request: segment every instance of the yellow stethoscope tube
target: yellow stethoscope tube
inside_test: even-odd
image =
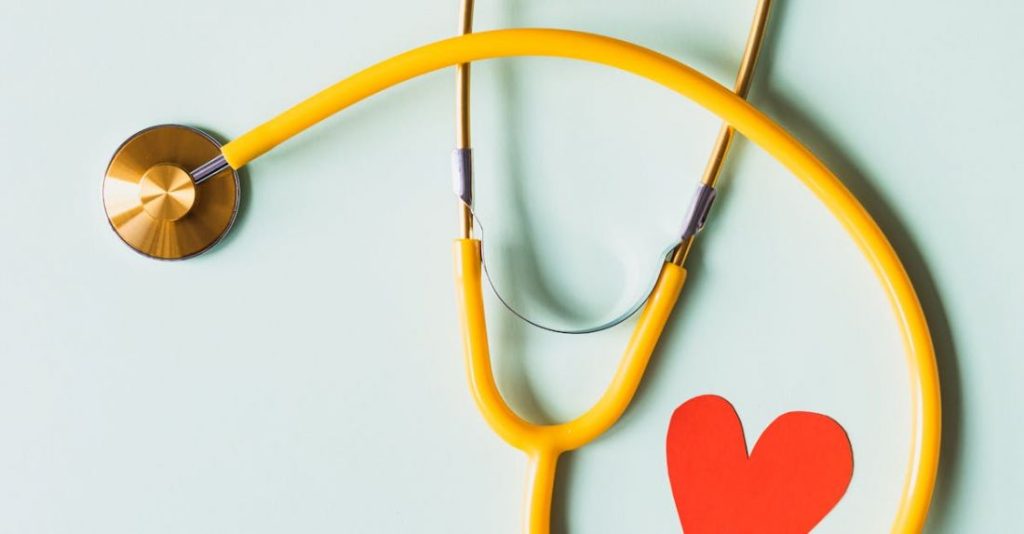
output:
[[[466,354],[467,372],[474,399],[490,426],[508,443],[526,453],[530,463],[525,515],[525,531],[531,534],[547,534],[550,523],[550,511],[556,466],[560,454],[580,447],[597,438],[614,424],[625,411],[640,383],[650,358],[679,295],[686,277],[685,268],[668,262],[664,263],[656,285],[640,315],[623,357],[605,393],[592,408],[572,422],[550,425],[537,425],[526,422],[512,411],[503,400],[494,380],[490,360],[481,287],[480,241],[471,239],[460,239],[455,242],[455,266],[460,322]]]
[[[908,276],[886,237],[860,203],[820,161],[782,128],[732,92],[689,67],[663,55],[629,43],[596,35],[563,30],[521,29],[484,32],[438,41],[385,60],[332,86],[224,146],[221,153],[235,170],[319,121],[371,95],[416,76],[442,68],[485,59],[523,55],[564,57],[604,64],[637,74],[670,88],[711,111],[785,165],[826,205],[862,250],[887,293],[899,323],[910,369],[912,418],[911,451],[900,504],[893,526],[893,532],[919,532],[924,526],[936,477],[940,442],[941,412],[938,374],[933,347],[924,314]],[[456,243],[456,268],[460,310],[474,396],[484,416],[504,438],[530,453],[533,469],[531,515],[529,527],[534,534],[547,532],[551,490],[557,449],[580,444],[582,439],[610,426],[631,400],[635,385],[683,283],[684,270],[666,266],[639,322],[623,363],[604,396],[587,414],[568,424],[534,428],[517,417],[498,395],[487,359],[486,334],[481,298],[478,242],[459,239]]]

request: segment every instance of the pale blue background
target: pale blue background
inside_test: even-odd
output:
[[[490,432],[471,404],[464,379],[450,270],[455,209],[449,187],[448,154],[453,142],[453,74],[445,71],[400,86],[334,119],[253,164],[243,178],[243,209],[231,237],[208,255],[180,263],[155,262],[133,254],[109,231],[100,202],[100,179],[111,152],[131,132],[164,121],[195,125],[229,138],[349,73],[407,48],[450,35],[456,27],[457,2],[264,2],[60,2],[0,0],[0,160],[3,164],[0,257],[0,533],[517,532],[525,461]],[[930,525],[933,532],[1013,531],[1022,490],[1019,416],[1024,307],[1020,73],[1022,3],[1010,2],[779,0],[752,100],[814,150],[868,206],[905,260],[929,315],[940,357],[946,409],[942,471]],[[738,408],[751,441],[779,414],[794,409],[826,412],[848,428],[857,466],[849,491],[819,532],[885,532],[894,513],[906,460],[909,416],[905,365],[890,309],[870,270],[833,220],[805,189],[761,151],[740,140],[726,170],[721,201],[691,263],[691,279],[635,405],[614,430],[563,463],[555,525],[574,533],[679,532],[663,461],[663,438],[672,409],[706,391],[727,396]],[[480,207],[496,272],[522,304],[555,321],[598,320],[636,296],[677,226],[718,128],[716,119],[658,86],[607,69],[551,59],[492,62],[476,67],[475,118]],[[607,33],[667,52],[727,83],[734,75],[754,1],[622,1],[480,1],[477,27],[553,26]],[[558,336],[531,330],[492,305],[491,331],[499,380],[514,407],[538,421],[562,421],[587,409],[608,380],[632,324],[587,338]]]

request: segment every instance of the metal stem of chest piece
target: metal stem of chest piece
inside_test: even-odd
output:
[[[189,173],[194,183],[198,185],[230,167],[225,158],[222,154],[201,165]]]

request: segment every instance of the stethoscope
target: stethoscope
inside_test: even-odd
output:
[[[239,199],[238,169],[320,121],[376,93],[417,76],[457,65],[461,99],[460,131],[468,132],[468,63],[509,56],[554,56],[598,63],[636,74],[680,93],[721,118],[726,125],[718,144],[727,148],[734,129],[781,162],[821,200],[859,246],[889,297],[903,337],[909,367],[912,415],[910,456],[898,511],[892,527],[894,532],[919,532],[924,526],[937,473],[941,422],[939,383],[935,355],[924,314],[906,271],[882,231],[858,201],[818,159],[788,133],[738,95],[691,68],[668,57],[627,42],[593,34],[553,29],[511,29],[468,34],[472,2],[463,0],[463,36],[438,41],[382,61],[335,84],[224,145],[196,129],[174,125],[157,126],[136,133],[118,148],[108,167],[102,191],[108,221],[122,240],[136,251],[158,259],[188,258],[211,248],[228,231],[236,215]],[[534,534],[548,533],[556,466],[560,455],[590,443],[615,423],[628,407],[686,279],[685,259],[714,197],[714,182],[705,176],[691,207],[681,241],[661,267],[657,280],[643,305],[619,365],[604,395],[586,413],[567,423],[537,426],[519,417],[502,398],[492,373],[483,304],[481,241],[473,238],[469,138],[463,135],[456,149],[456,182],[462,225],[453,249],[458,308],[470,388],[484,419],[504,441],[528,454],[529,467],[525,530]],[[747,48],[748,64],[753,63],[768,6],[762,1]],[[717,149],[710,166],[720,165],[725,149]]]

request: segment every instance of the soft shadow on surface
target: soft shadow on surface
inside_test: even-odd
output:
[[[511,259],[510,264],[502,267],[505,273],[503,293],[529,292],[532,299],[569,324],[591,324],[579,311],[563,300],[541,268],[539,247],[543,236],[529,212],[525,171],[521,162],[529,156],[523,142],[527,133],[543,124],[523,124],[523,76],[512,61],[499,61],[494,64],[499,100],[502,105],[499,127],[506,134],[501,139],[499,160],[503,178],[498,184],[501,197],[507,200],[510,213],[509,220],[516,225],[516,233],[505,233],[502,245],[515,253],[500,255]],[[522,354],[529,350],[523,333],[525,329],[534,328],[504,310],[492,318],[499,334],[492,346],[501,348],[493,351],[492,356],[503,394],[516,411],[528,419],[540,423],[554,423],[551,414],[540,405],[535,391],[528,378]],[[686,53],[689,60],[699,59],[702,63],[720,65],[723,72],[728,71],[736,58],[724,50],[710,49]],[[522,26],[518,12],[521,2],[509,0],[504,3],[504,18],[508,27]],[[685,212],[689,198],[680,198],[680,217]],[[678,45],[669,51],[679,57],[686,48]],[[615,328],[631,328],[635,321],[628,320]],[[488,245],[485,232],[483,253],[486,257]],[[698,252],[690,261],[700,261]],[[498,246],[492,238],[490,246]],[[695,185],[699,177],[693,176]]]
[[[779,36],[785,34],[789,2],[776,2],[766,39],[764,51],[751,95],[755,104],[803,143],[841,179],[877,222],[898,254],[911,279],[927,318],[937,357],[941,383],[942,403],[942,447],[936,492],[930,514],[929,526],[940,529],[946,512],[955,508],[956,488],[960,467],[962,398],[957,352],[945,305],[934,277],[911,232],[902,221],[897,209],[882,195],[874,184],[880,181],[899,178],[890,176],[868,176],[864,170],[865,166],[851,155],[855,152],[827,129],[828,120],[811,117],[787,95],[785,89],[771,82]]]
[[[573,451],[562,455],[559,460],[557,467],[555,483],[552,501],[551,522],[551,534],[568,534],[573,532],[569,516],[568,481],[573,477],[575,470],[575,460]]]
[[[516,251],[515,264],[508,269],[511,275],[507,277],[510,287],[519,287],[527,283],[543,303],[564,317],[572,312],[562,306],[540,272],[536,243],[537,233],[533,223],[527,212],[524,190],[524,172],[520,161],[525,154],[520,133],[525,131],[521,118],[522,101],[519,78],[510,62],[502,61],[497,66],[499,95],[503,104],[502,129],[506,132],[501,159],[504,176],[502,193],[513,207],[518,230],[514,235],[514,241],[506,245]],[[527,378],[523,355],[527,348],[522,329],[533,328],[505,310],[495,316],[500,324],[501,337],[492,356],[495,362],[496,374],[501,377],[502,392],[518,414],[536,423],[553,423],[552,415],[541,406],[531,382]],[[488,244],[483,244],[483,254],[487,256]]]

